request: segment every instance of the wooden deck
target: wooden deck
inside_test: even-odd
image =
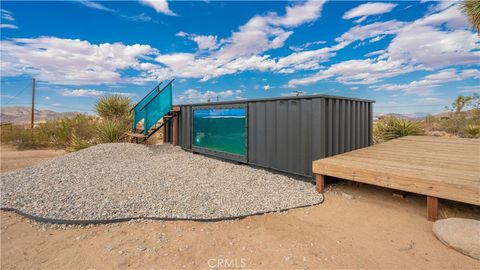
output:
[[[418,136],[408,136],[354,151],[319,160],[313,162],[313,170],[317,180],[317,190],[322,193],[324,183],[323,176],[331,176],[364,183],[420,194],[427,195],[428,218],[432,220],[436,219],[438,198],[462,202],[476,205],[480,205],[480,139],[474,139]]]

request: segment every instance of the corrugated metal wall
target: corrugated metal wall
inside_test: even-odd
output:
[[[247,163],[263,167],[305,176],[311,176],[312,161],[322,158],[342,153],[371,145],[372,141],[373,114],[371,101],[348,99],[344,98],[323,96],[307,97],[272,100],[258,100],[244,101],[248,107],[248,152]],[[198,105],[183,105],[179,119],[179,145],[186,149],[191,149],[192,108]],[[211,104],[212,108],[226,103]]]
[[[322,158],[342,153],[370,145],[372,136],[371,129],[372,116],[370,102],[325,98],[314,98],[310,99],[284,100],[259,102],[250,102],[248,108],[249,137],[248,157],[249,163],[259,166],[302,175],[311,176],[312,161]]]

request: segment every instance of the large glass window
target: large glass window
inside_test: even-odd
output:
[[[193,129],[193,145],[197,147],[207,148],[208,149],[242,156],[246,156],[246,108],[223,108],[221,109],[198,109],[194,110]]]

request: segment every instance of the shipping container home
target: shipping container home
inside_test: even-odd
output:
[[[374,101],[361,99],[322,95],[309,96],[289,97],[194,104],[177,105],[178,114],[166,127],[166,136],[165,140],[179,145],[186,150],[279,171],[308,177],[312,177],[312,161],[372,145],[373,129],[373,117],[372,108]]]

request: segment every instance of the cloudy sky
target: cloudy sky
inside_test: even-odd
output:
[[[459,94],[467,95],[480,92],[480,39],[454,1],[441,2],[429,1],[414,2],[309,1],[222,2],[218,1],[174,2],[163,0],[139,0],[141,1],[11,2],[2,1],[1,20],[1,106],[28,105],[30,101],[30,77],[37,79],[37,102],[39,107],[62,111],[89,111],[100,95],[118,92],[138,100],[159,81],[175,78],[174,99],[176,103],[201,102],[210,99],[228,100],[284,96],[300,91],[306,94],[328,94],[372,99],[376,100],[375,111],[403,113],[426,112],[433,113],[440,112]]]

